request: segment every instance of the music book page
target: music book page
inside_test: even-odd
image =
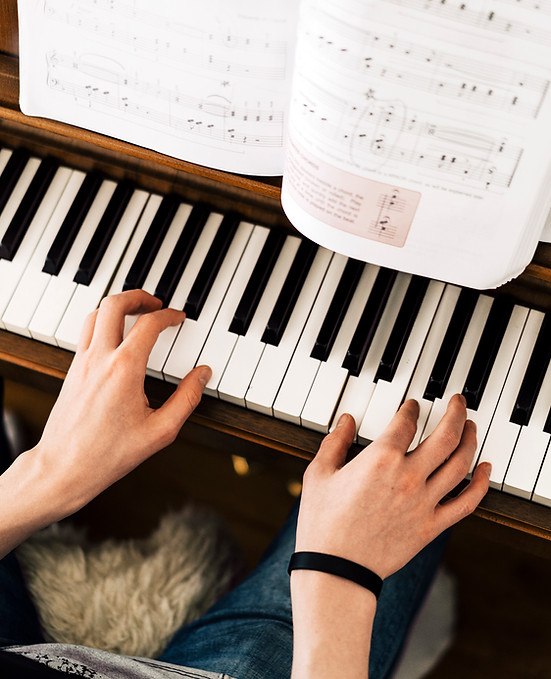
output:
[[[257,0],[204,0],[192,4],[161,0],[25,0],[19,3],[21,88],[20,103],[23,113],[48,117],[102,133],[202,165],[238,173],[273,175],[282,174],[285,136],[285,121],[291,81],[296,21],[295,1],[261,2]]]
[[[331,249],[388,267],[481,288],[494,287],[521,272],[531,258],[550,208],[551,168],[551,1],[545,0],[304,0],[301,5],[294,81],[290,113],[288,150],[281,202],[291,222],[308,237]]]

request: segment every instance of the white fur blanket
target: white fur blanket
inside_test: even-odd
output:
[[[82,531],[77,531],[69,525],[55,525],[35,535],[18,549],[18,557],[21,563],[48,641],[81,644],[128,655],[153,657],[159,654],[177,629],[183,624],[197,618],[228,589],[232,580],[243,567],[238,551],[217,518],[209,512],[191,505],[179,512],[167,515],[148,539],[109,540],[99,543],[90,543]]]

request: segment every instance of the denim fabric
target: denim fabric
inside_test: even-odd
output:
[[[237,679],[284,679],[290,676],[292,656],[292,620],[289,581],[287,567],[290,556],[294,550],[296,521],[298,507],[297,503],[284,526],[250,576],[213,606],[203,617],[178,631],[158,660],[179,665],[228,675]],[[410,625],[431,583],[441,558],[446,537],[441,537],[426,548],[401,570],[385,580],[377,607],[370,660],[370,679],[388,679],[398,659]],[[15,556],[11,554],[0,561],[0,646],[38,644],[44,641],[35,608],[26,590],[24,580]],[[0,463],[10,464],[0,419]]]
[[[290,676],[292,656],[292,623],[289,581],[287,567],[290,556],[294,550],[298,502],[285,525],[252,574],[237,587],[218,602],[200,619],[181,629],[173,638],[159,659],[167,662],[201,668],[215,672],[224,672],[238,679],[282,679]],[[377,606],[370,659],[370,679],[385,679],[390,677],[406,640],[408,630],[427,592],[440,562],[446,538],[442,536],[426,548],[401,570],[385,580]]]

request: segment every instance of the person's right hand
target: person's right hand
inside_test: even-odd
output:
[[[355,430],[353,418],[344,414],[335,429],[323,440],[319,452],[306,471],[299,515],[296,543],[296,551],[315,551],[347,558],[363,565],[384,578],[396,571],[443,531],[473,511],[487,491],[491,466],[484,462],[476,468],[468,485],[458,496],[443,503],[443,499],[467,475],[476,449],[476,432],[474,423],[466,419],[465,400],[457,394],[450,401],[446,413],[433,433],[411,452],[407,452],[415,436],[419,405],[411,399],[403,404],[383,434],[349,462],[345,463],[347,452],[353,440]]]

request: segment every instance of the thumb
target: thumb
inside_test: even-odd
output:
[[[188,373],[180,382],[177,388],[169,398],[155,413],[164,420],[165,424],[172,428],[176,426],[177,432],[200,402],[205,387],[212,375],[212,371],[209,366],[203,365],[195,368]]]

